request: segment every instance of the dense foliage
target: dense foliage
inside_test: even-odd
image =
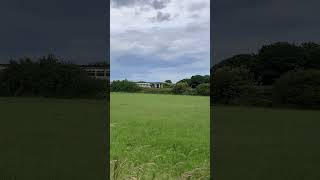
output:
[[[281,77],[277,80],[274,86],[274,91],[276,103],[283,106],[288,106],[288,105],[296,107],[305,108],[320,108],[320,70],[300,70],[298,71],[292,71],[287,73]]]
[[[240,54],[227,59],[215,65],[211,68],[212,98],[213,103],[262,106],[310,108],[320,108],[320,45],[312,42],[307,43],[303,43],[299,45],[282,42],[276,43],[264,46],[259,50],[257,54]]]
[[[215,102],[217,102],[225,104],[232,104],[232,101],[239,98],[244,95],[249,93],[249,92],[253,87],[255,83],[252,76],[249,71],[248,69],[242,67],[234,68],[226,66],[226,67],[221,68],[214,72],[212,76],[212,98]]]
[[[172,87],[172,92],[175,94],[183,94],[187,91],[188,87],[188,84],[184,82],[180,82],[180,83],[175,84],[173,88]]]
[[[210,96],[210,83],[205,83],[198,85],[195,90],[196,92],[196,94],[206,96]]]
[[[142,88],[139,92],[143,93],[154,94],[172,94],[172,88]]]
[[[76,97],[83,97],[83,98],[104,96],[107,91],[107,82],[100,80],[96,80],[88,77],[86,72],[82,70],[79,66],[74,64],[65,62],[52,55],[48,55],[48,56],[40,58],[34,61],[29,58],[24,58],[17,61],[12,60],[6,69],[2,70],[0,73],[0,96],[31,96],[54,97],[65,97],[69,98]]]
[[[137,92],[141,90],[141,89],[136,83],[126,80],[116,80],[118,81],[113,81],[110,87],[111,87],[111,91],[116,92]]]
[[[243,54],[234,56],[223,61],[213,66],[212,69],[213,72],[222,67],[228,66],[231,67],[245,67],[254,74],[255,80],[259,81],[263,85],[272,85],[275,81],[277,79],[284,74],[289,71],[299,69],[320,69],[320,45],[311,42],[307,43],[303,43],[300,45],[292,44],[285,42],[279,42],[272,44],[263,46],[258,52],[257,54]]]
[[[209,96],[210,94],[210,76],[208,75],[203,76],[199,75],[194,75],[196,76],[193,76],[189,79],[185,79],[181,80],[174,84],[171,80],[165,80],[162,84],[162,88],[143,88],[139,87],[136,83],[131,81],[125,80],[120,81],[120,80],[113,81],[111,84],[111,91],[114,92],[139,92],[143,93],[162,94],[167,94],[188,95],[192,95]],[[138,81],[141,83],[144,81]]]

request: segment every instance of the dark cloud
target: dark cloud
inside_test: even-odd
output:
[[[204,2],[197,2],[199,3],[194,3],[189,6],[188,9],[189,11],[193,12],[194,11],[198,11],[203,9],[207,7],[208,5],[209,7],[208,3]]]
[[[167,0],[154,0],[152,3],[152,7],[154,7],[156,9],[162,9],[166,7],[166,5],[171,1]]]
[[[130,6],[132,6],[136,4],[140,3],[141,0],[111,0],[111,5],[114,7]]]
[[[18,58],[24,56],[41,56],[50,53],[54,53],[67,59],[77,63],[84,63],[96,61],[105,61],[107,52],[107,37],[106,30],[105,1],[67,0],[61,0],[50,1],[34,0],[25,1],[19,0],[3,0],[0,4],[0,20],[1,24],[0,33],[0,63],[6,63],[10,57]]]
[[[158,22],[169,21],[171,17],[172,16],[168,13],[166,13],[158,12],[156,16],[151,18],[150,17],[151,22]]]
[[[129,7],[138,6],[142,6],[146,5],[151,7],[157,10],[165,8],[170,1],[171,0],[111,0],[111,3],[112,7]]]
[[[268,0],[264,1],[248,0],[223,0],[223,1],[214,1],[213,18],[213,24],[214,52],[214,61],[212,64],[216,63],[226,58],[239,53],[252,53],[254,52],[263,45],[279,41],[286,41],[296,43],[307,41],[311,41],[320,42],[320,36],[315,35],[320,32],[319,13],[318,9],[320,1],[316,0],[308,0],[304,1],[296,0]]]

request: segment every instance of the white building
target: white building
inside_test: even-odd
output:
[[[139,87],[146,88],[163,88],[163,83],[159,82],[135,82]]]

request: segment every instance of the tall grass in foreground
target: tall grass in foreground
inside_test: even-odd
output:
[[[280,109],[245,107],[241,107],[213,106],[213,125],[215,134],[214,139],[214,149],[217,155],[213,157],[215,160],[215,179],[226,180],[313,180],[320,179],[319,169],[320,161],[320,145],[319,141],[320,133],[320,111],[299,110],[289,109]]]
[[[99,100],[73,99],[33,98],[6,98],[0,97],[0,179],[35,180],[43,179],[44,180],[54,179],[58,180],[88,180],[105,179],[106,167],[105,160],[107,157],[107,153],[106,139],[105,135],[107,130],[105,126],[106,112],[105,101]]]
[[[110,165],[111,179],[115,180],[124,179],[209,179],[210,170],[209,169],[210,153],[209,142],[210,136],[209,132],[210,116],[209,97],[184,96],[164,95],[140,94],[112,93],[111,96],[111,160]]]

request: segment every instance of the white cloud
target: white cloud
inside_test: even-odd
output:
[[[153,77],[147,79],[161,81],[167,79],[187,78],[189,76],[197,74],[209,73],[209,68],[210,60],[209,56],[210,52],[210,31],[209,27],[210,19],[210,0],[174,0],[156,1],[159,2],[164,2],[157,5],[141,0],[135,1],[121,1],[122,6],[112,6],[110,11],[111,15],[111,71],[121,71],[122,69],[118,64],[121,57],[128,55],[136,55],[148,60],[151,66],[159,61],[167,62],[168,66],[154,67],[150,71]],[[126,75],[135,79],[145,80],[145,69],[136,66],[132,66],[135,70]],[[111,74],[111,79],[118,79],[117,74],[125,74],[122,72],[115,72]],[[173,63],[176,67],[170,67]],[[196,66],[192,72],[192,66]],[[140,59],[134,59],[136,62]],[[179,62],[180,64],[174,63]]]

